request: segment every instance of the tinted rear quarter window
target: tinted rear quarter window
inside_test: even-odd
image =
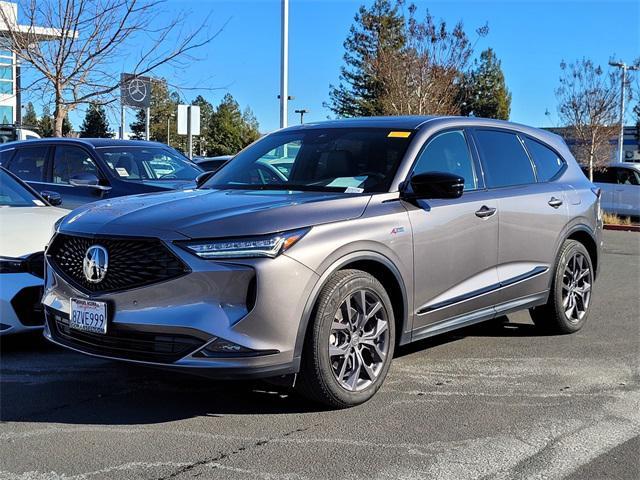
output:
[[[43,170],[48,150],[48,146],[33,147],[17,148],[14,156],[9,165],[9,170],[15,174],[20,178],[27,181],[43,181]]]
[[[535,175],[528,156],[516,134],[508,132],[493,130],[476,130],[475,135],[478,145],[479,152],[483,161],[487,188],[494,188],[535,183]]]
[[[593,181],[600,183],[615,183],[616,181],[614,173],[612,169],[605,169],[601,170],[593,170]],[[589,172],[588,168],[585,168],[584,171],[588,179],[589,176]]]
[[[538,181],[546,182],[550,180],[558,174],[562,169],[564,165],[564,162],[560,156],[554,151],[548,147],[537,141],[527,137],[526,136],[524,141],[528,150],[531,155],[536,166]]]

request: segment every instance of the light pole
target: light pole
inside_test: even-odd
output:
[[[303,124],[303,119],[305,114],[310,112],[306,109],[298,109],[300,110],[296,110],[293,112],[300,114],[300,124]]]
[[[280,100],[280,127],[284,129],[287,125],[287,101],[289,100],[288,91],[288,23],[289,5],[288,0],[281,0],[282,27],[281,34],[281,63]]]
[[[640,70],[640,67],[636,66],[628,66],[626,63],[622,62],[609,61],[609,65],[615,67],[622,69],[621,82],[620,116],[619,118],[620,128],[618,140],[618,162],[623,162],[623,150],[624,128],[625,99],[625,88],[627,71],[635,71]]]

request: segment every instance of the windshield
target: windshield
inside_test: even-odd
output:
[[[0,207],[24,207],[45,206],[45,204],[5,171],[0,169]]]
[[[303,129],[276,133],[265,137],[241,152],[222,168],[205,184],[202,188],[240,188],[263,189],[320,190],[353,193],[387,192],[398,166],[404,155],[410,141],[411,131],[398,132],[380,128],[334,128],[330,129]]]
[[[143,180],[193,180],[203,171],[196,166],[176,153],[161,147],[143,147],[128,146],[124,147],[108,147],[96,149],[112,172],[118,177],[123,180],[138,181]]]

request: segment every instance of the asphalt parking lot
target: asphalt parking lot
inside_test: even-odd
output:
[[[45,344],[38,336],[6,338],[1,342],[0,423],[0,480],[217,478],[222,479],[476,479],[636,479],[640,477],[640,233],[605,232],[606,254],[594,297],[590,321],[582,331],[572,336],[538,336],[526,312],[418,343],[400,351],[381,391],[367,404],[344,411],[327,411],[288,394],[286,390],[259,383],[219,383],[86,357]]]

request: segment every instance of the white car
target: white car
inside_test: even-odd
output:
[[[629,216],[636,217],[640,216],[640,164],[630,163],[613,163],[607,169],[594,172],[594,178],[593,182],[601,189],[602,194],[601,206],[604,211],[622,216]]]
[[[44,270],[44,260],[43,251],[51,236],[55,223],[70,211],[52,206],[52,203],[61,204],[60,195],[48,192],[38,193],[0,166],[0,336],[25,331],[43,328],[44,318],[41,304]]]

